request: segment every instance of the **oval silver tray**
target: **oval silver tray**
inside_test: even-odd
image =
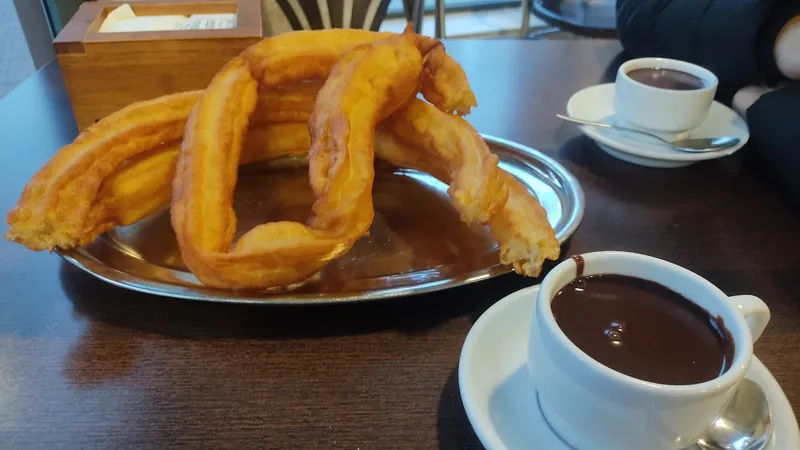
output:
[[[465,225],[450,203],[444,184],[424,173],[378,165],[373,194],[376,214],[369,235],[363,238],[342,258],[333,262],[313,278],[294,286],[257,292],[242,292],[206,288],[185,268],[170,224],[168,210],[128,227],[121,227],[101,236],[91,245],[74,250],[57,252],[68,262],[109,283],[140,292],[184,299],[229,303],[283,304],[308,304],[364,301],[411,295],[451,288],[491,278],[511,271],[498,261],[498,246],[484,227]],[[484,135],[485,140],[500,159],[500,165],[524,183],[536,196],[545,209],[560,242],[564,242],[577,229],[584,212],[584,195],[578,182],[562,165],[538,151],[506,140]],[[305,221],[313,199],[307,178],[307,169],[296,161],[292,164],[273,164],[241,169],[234,201],[240,233],[266,221],[283,220]]]

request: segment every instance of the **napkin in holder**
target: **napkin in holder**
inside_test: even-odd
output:
[[[128,3],[109,1],[85,2],[53,42],[79,129],[83,130],[100,119],[132,103],[172,93],[205,88],[218,70],[229,60],[262,38],[260,0],[138,0]]]

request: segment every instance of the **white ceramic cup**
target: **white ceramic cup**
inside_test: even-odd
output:
[[[706,428],[725,408],[748,369],[753,353],[753,343],[762,333],[770,318],[769,309],[762,300],[748,295],[729,297],[702,277],[677,265],[649,256],[623,252],[598,252],[583,255],[585,262],[584,275],[611,274],[627,275],[657,282],[688,298],[715,317],[719,316],[733,337],[735,349],[731,367],[719,377],[703,383],[690,385],[664,385],[641,380],[616,371],[594,360],[570,341],[556,323],[551,307],[552,298],[576,276],[576,264],[571,258],[557,265],[543,280],[537,298],[529,345],[528,368],[538,393],[540,406],[549,424],[566,441],[579,450],[677,450],[693,444]]]
[[[615,94],[614,105],[617,124],[650,132],[668,140],[680,139],[689,135],[691,130],[701,125],[708,115],[718,86],[718,79],[711,71],[691,63],[663,58],[640,58],[625,62],[619,69],[615,84]],[[704,88],[692,90],[672,90],[650,86],[637,81],[626,75],[631,71],[645,68],[671,69],[684,72],[700,78],[704,83]]]

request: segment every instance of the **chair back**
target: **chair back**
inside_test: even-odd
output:
[[[276,0],[294,30],[309,30],[339,28],[353,28],[377,31],[386,16],[390,0]]]

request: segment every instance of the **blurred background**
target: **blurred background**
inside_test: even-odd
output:
[[[265,35],[273,35],[307,26],[318,13],[319,3],[325,2],[329,10],[350,7],[353,18],[374,17],[372,24],[351,23],[351,27],[363,27],[391,31],[401,31],[408,21],[422,24],[422,34],[445,38],[581,39],[614,37],[614,0],[369,0],[261,0],[264,31]],[[0,0],[0,99],[36,70],[54,58],[52,40],[69,20],[84,0]],[[129,0],[130,3],[148,0]]]

